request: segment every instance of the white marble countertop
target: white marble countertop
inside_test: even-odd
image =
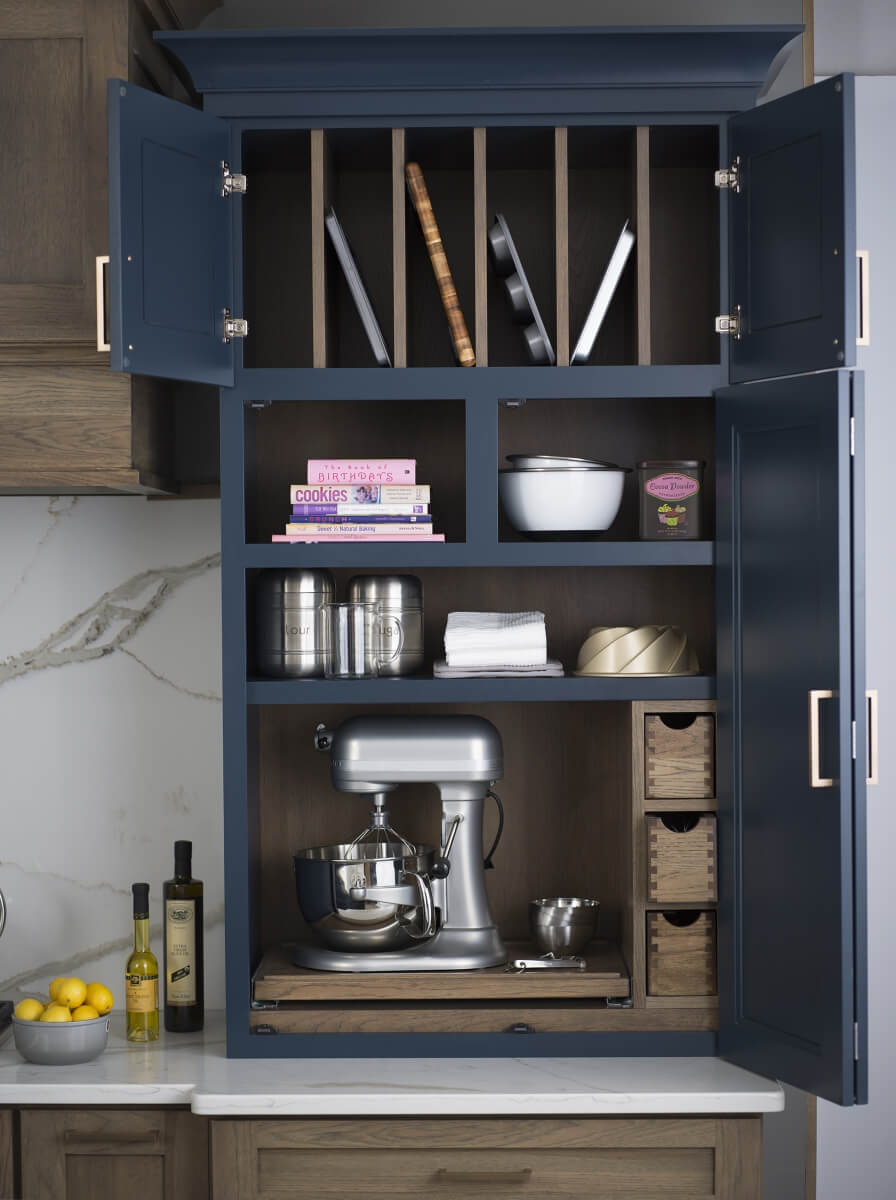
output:
[[[126,1043],[123,1014],[115,1013],[106,1052],[92,1063],[56,1069],[24,1062],[8,1036],[0,1049],[0,1105],[187,1105],[196,1113],[213,1116],[497,1115],[760,1113],[784,1109],[784,1090],[776,1083],[714,1058],[306,1059],[227,1059],[223,1013],[208,1013],[205,1031],[194,1035],[162,1034],[158,1042],[143,1046]]]

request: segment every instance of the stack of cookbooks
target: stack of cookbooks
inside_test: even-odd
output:
[[[283,535],[273,535],[272,542],[414,541],[445,542],[444,534],[433,533],[430,511],[430,485],[416,483],[416,461],[412,459],[382,460],[310,459],[307,468],[307,482],[290,484],[291,512]]]

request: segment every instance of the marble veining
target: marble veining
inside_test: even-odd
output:
[[[120,648],[131,639],[173,591],[192,578],[220,565],[220,553],[215,553],[183,566],[153,568],[142,572],[101,595],[90,607],[77,614],[31,649],[9,657],[0,666],[0,685],[32,671],[100,658]],[[132,655],[139,664],[159,678],[143,661]]]

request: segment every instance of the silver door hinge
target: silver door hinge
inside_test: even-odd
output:
[[[248,320],[241,318],[235,318],[231,316],[229,309],[224,309],[224,331],[223,342],[228,343],[235,338],[245,338],[248,334]]]
[[[854,719],[851,723],[851,756],[854,761],[857,757],[857,729],[856,722]]]
[[[854,1061],[859,1061],[859,1028],[858,1023],[854,1023]]]
[[[742,329],[742,314],[740,305],[736,305],[733,312],[730,314],[716,316],[714,326],[716,334],[728,334],[735,340],[740,340]]]
[[[633,1008],[633,999],[630,997],[607,997],[605,1000],[605,1005],[607,1009],[629,1009]]]
[[[850,416],[850,455],[855,457],[855,418]]]
[[[714,178],[715,186],[720,189],[728,189],[740,194],[741,189],[741,183],[740,168],[741,160],[739,155],[734,160],[730,167],[714,171]]]
[[[226,161],[222,163],[222,196],[226,196],[234,193],[244,194],[247,190],[247,175],[239,173],[232,173],[230,169],[229,165]]]

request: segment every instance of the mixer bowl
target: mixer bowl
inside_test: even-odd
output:
[[[530,901],[529,908],[530,931],[539,951],[544,954],[550,953],[557,957],[573,956],[579,954],[594,937],[598,919],[599,901],[575,897],[554,897]]]
[[[419,919],[416,907],[369,900],[352,900],[350,888],[361,886],[396,886],[404,883],[403,873],[409,870],[425,876],[430,872],[435,855],[434,848],[418,845],[416,854],[408,854],[401,844],[361,843],[356,845],[338,844],[299,850],[294,856],[296,891],[299,908],[308,925],[322,944],[334,950],[364,953],[399,950],[417,943],[409,928]]]

